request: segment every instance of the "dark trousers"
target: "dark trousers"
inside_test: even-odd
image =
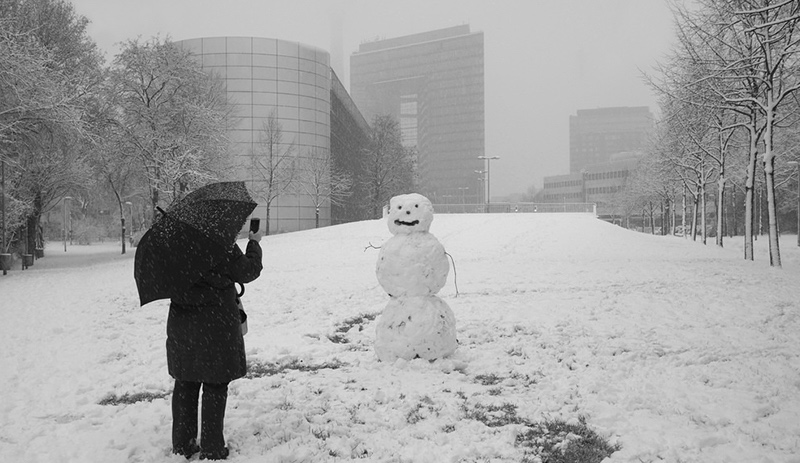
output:
[[[198,430],[198,402],[201,385],[203,390],[201,416],[201,446],[204,452],[217,452],[222,450],[225,446],[223,434],[223,425],[226,406],[228,383],[204,383],[176,380],[173,392],[172,405],[173,424],[172,433],[173,450],[189,449],[192,444],[196,442]]]

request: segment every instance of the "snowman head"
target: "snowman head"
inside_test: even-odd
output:
[[[390,202],[388,220],[388,226],[390,231],[393,235],[402,234],[409,234],[415,232],[428,232],[433,219],[433,207],[429,199],[419,194],[414,193],[410,194],[400,195],[391,198]]]

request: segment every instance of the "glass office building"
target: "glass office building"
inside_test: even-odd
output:
[[[416,149],[421,193],[426,195],[435,203],[481,203],[485,201],[483,185],[479,179],[484,168],[484,161],[477,158],[484,155],[484,44],[482,32],[471,32],[468,24],[445,29],[361,44],[358,51],[351,55],[351,95],[368,122],[376,115],[391,114],[399,121],[404,145]]]
[[[344,156],[357,149],[346,144],[359,137],[348,136],[343,143],[336,144],[339,152],[331,152],[332,129],[353,131],[366,138],[366,124],[347,93],[340,90],[341,85],[330,67],[329,52],[296,42],[256,37],[215,37],[183,40],[176,43],[191,51],[201,61],[203,70],[214,73],[224,81],[228,100],[233,112],[229,135],[237,168],[236,179],[247,181],[252,191],[257,192],[265,186],[264,175],[256,171],[252,158],[265,150],[265,126],[271,119],[279,124],[282,134],[282,143],[276,147],[279,154],[289,152],[294,160],[302,163],[304,159]],[[297,191],[289,191],[272,201],[270,209],[270,233],[279,233],[314,228],[316,224],[316,205],[312,197]],[[326,202],[319,210],[321,226],[343,221],[332,217],[330,204]],[[255,213],[263,220],[266,216],[266,201],[262,194]],[[332,99],[338,108],[347,108],[338,112],[342,120],[332,124]]]

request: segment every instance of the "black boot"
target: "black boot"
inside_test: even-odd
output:
[[[173,447],[173,453],[184,456],[185,458],[190,459],[194,455],[201,451],[201,449],[194,439],[187,445],[185,445],[180,448]]]
[[[183,455],[188,459],[200,451],[200,447],[197,443],[196,439],[198,432],[197,413],[199,392],[201,384],[198,383],[176,380],[172,400],[172,408],[173,422],[172,433],[173,453]]]
[[[227,458],[229,454],[229,450],[225,445],[223,433],[225,412],[227,396],[228,383],[203,383],[201,419],[201,451],[200,458],[211,460],[223,460]]]
[[[221,450],[215,451],[201,451],[200,456],[200,460],[225,460],[229,455],[229,450],[227,447],[223,447]]]

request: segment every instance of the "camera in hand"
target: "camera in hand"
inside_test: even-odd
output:
[[[250,223],[250,232],[255,233],[257,233],[260,227],[260,219],[258,218],[251,218]]]

